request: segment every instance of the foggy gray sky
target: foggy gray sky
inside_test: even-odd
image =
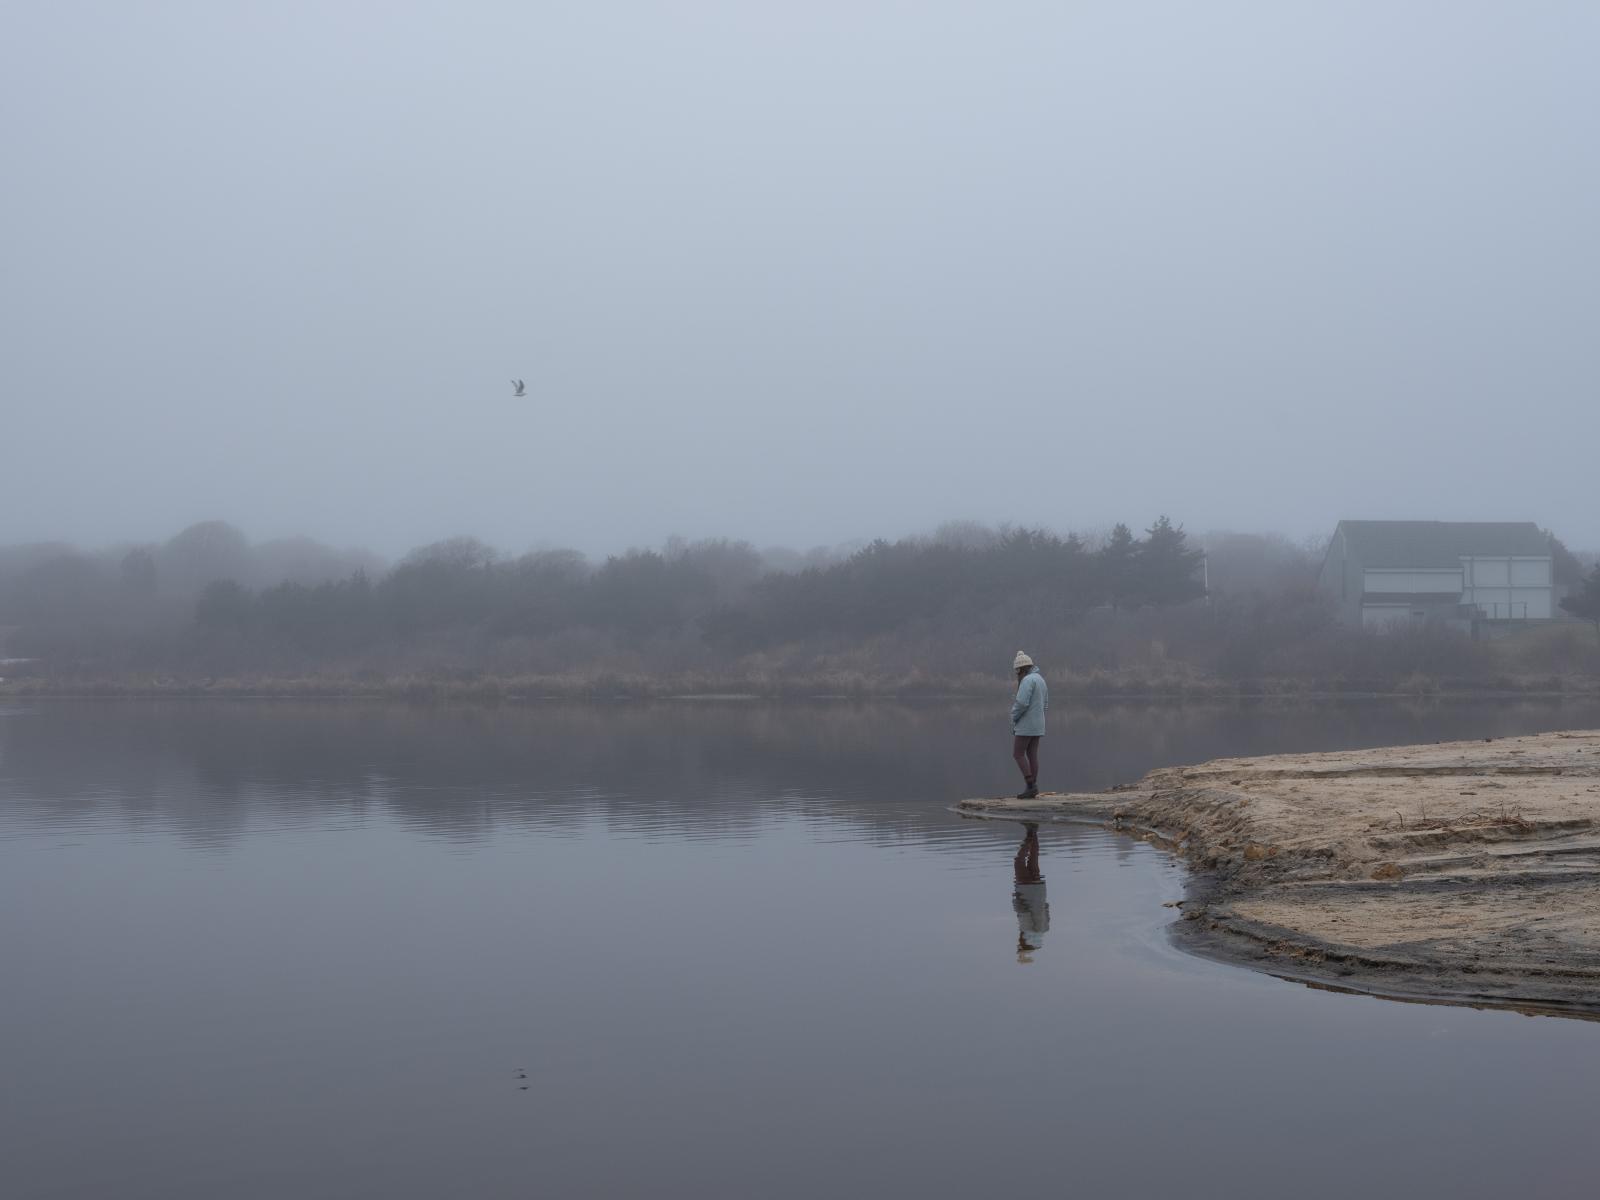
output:
[[[0,47],[5,249],[0,286],[0,541],[154,539],[217,516],[260,538],[296,532],[391,551],[463,531],[516,551],[541,541],[609,551],[678,533],[805,545],[920,530],[957,516],[1087,529],[1169,513],[1189,527],[1327,532],[1340,516],[1538,520],[1577,546],[1598,546],[1600,178],[1600,6],[1590,2],[1367,2],[823,3],[34,3],[8,5]]]

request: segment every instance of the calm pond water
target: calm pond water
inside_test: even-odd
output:
[[[996,706],[710,703],[473,709],[284,703],[47,703],[0,708],[0,1051],[0,1196],[19,1197],[479,1197],[1154,1196],[1573,1196],[1594,1194],[1593,1123],[1600,1092],[1600,1024],[1325,993],[1182,953],[1167,938],[1184,870],[1151,847],[1095,829],[1045,826],[1033,885],[1018,826],[962,820],[946,810],[959,797],[1014,790],[1003,698]],[[1046,786],[1091,789],[1134,778],[1152,766],[1214,757],[1600,726],[1600,705],[1480,702],[1431,705],[1057,708],[1044,752]]]

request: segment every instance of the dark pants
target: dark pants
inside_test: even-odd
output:
[[[1013,756],[1027,783],[1032,784],[1037,778],[1039,766],[1039,745],[1042,737],[1035,735],[1033,736],[1014,736]]]
[[[1014,857],[1015,882],[1019,884],[1027,884],[1043,882],[1040,866],[1040,847],[1037,824],[1027,823],[1025,827],[1025,836]]]

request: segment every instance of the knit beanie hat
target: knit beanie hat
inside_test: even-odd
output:
[[[1030,667],[1034,665],[1033,661],[1027,653],[1022,651],[1018,651],[1013,662],[1013,670],[1025,667]]]

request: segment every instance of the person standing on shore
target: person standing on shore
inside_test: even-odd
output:
[[[1039,744],[1045,732],[1045,715],[1049,701],[1047,685],[1028,654],[1019,650],[1013,662],[1018,687],[1011,709],[1011,719],[1013,738],[1013,757],[1025,779],[1025,789],[1017,795],[1017,799],[1031,799],[1038,795],[1037,780],[1039,768]]]

